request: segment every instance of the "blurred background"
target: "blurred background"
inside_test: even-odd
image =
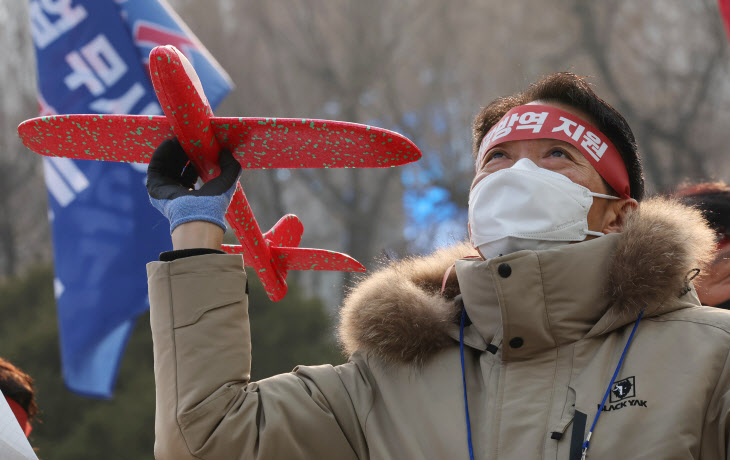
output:
[[[671,192],[681,181],[730,180],[730,51],[716,0],[539,0],[494,1],[474,0],[292,0],[287,2],[243,0],[168,0],[172,6],[233,79],[236,87],[217,109],[216,115],[323,118],[370,124],[398,131],[412,139],[425,155],[418,163],[386,170],[287,170],[243,172],[242,183],[262,228],[270,228],[284,213],[296,213],[304,223],[303,247],[325,247],[350,254],[372,269],[381,261],[429,251],[465,238],[468,189],[472,178],[471,121],[480,108],[497,97],[519,91],[544,74],[566,70],[591,77],[597,92],[625,116],[639,141],[649,194]],[[40,415],[30,439],[42,459],[152,458],[154,407],[151,336],[148,315],[141,315],[124,357],[114,397],[107,401],[82,398],[66,390],[61,378],[53,284],[52,244],[48,221],[48,204],[40,156],[25,149],[15,133],[21,121],[37,116],[35,57],[30,33],[27,1],[0,0],[0,93],[0,354],[35,377]],[[251,309],[255,379],[291,370],[295,365],[344,362],[333,338],[336,315],[344,293],[354,279],[338,273],[305,272],[290,275],[290,292],[284,301],[272,305],[260,288],[252,286]]]

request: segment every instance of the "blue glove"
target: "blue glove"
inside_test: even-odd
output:
[[[171,233],[178,225],[193,221],[206,221],[218,225],[225,231],[226,227],[224,219],[241,173],[241,166],[233,157],[229,150],[223,148],[219,153],[219,162],[221,173],[215,178],[202,185],[197,191],[194,187],[199,175],[176,138],[163,141],[153,154],[149,165],[146,184],[151,202],[169,221]]]

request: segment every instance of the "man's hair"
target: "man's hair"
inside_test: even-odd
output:
[[[526,91],[509,96],[498,98],[482,109],[475,119],[473,125],[473,156],[477,156],[481,141],[491,128],[512,108],[535,101],[558,102],[569,105],[585,113],[594,120],[597,128],[610,139],[620,154],[627,169],[632,198],[640,201],[644,195],[644,181],[642,167],[635,138],[631,129],[622,115],[602,99],[598,97],[584,78],[568,72],[562,72],[547,76],[530,85]]]
[[[32,419],[38,412],[38,408],[36,404],[32,378],[17,367],[3,358],[0,358],[0,389],[5,397],[12,399],[20,405],[28,414],[28,420]]]
[[[701,211],[703,215],[720,239],[730,236],[730,186],[722,182],[705,182],[707,183],[689,184],[682,184],[674,194],[680,201]]]

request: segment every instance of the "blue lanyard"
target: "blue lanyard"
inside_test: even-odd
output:
[[[465,307],[462,311],[460,327],[460,348],[461,364],[464,400],[466,418],[467,436],[468,447],[470,460],[474,460],[473,448],[471,434],[471,429],[469,412],[467,394],[464,359],[464,339],[463,341],[466,312]]]
[[[601,404],[582,447],[582,460],[585,460],[589,446],[590,439],[607,398],[614,384],[636,331],[639,323],[643,316],[644,312],[642,309],[635,323],[629,338],[625,346],[610,383],[603,397]],[[474,460],[473,448],[471,432],[471,428],[469,412],[465,372],[464,347],[464,331],[466,312],[465,307],[462,311],[460,326],[460,352],[464,400],[468,447],[470,460]]]
[[[613,386],[622,365],[639,323],[644,313],[642,309],[635,323],[628,340],[625,346],[620,359],[607,389],[604,395],[593,422],[582,447],[582,455],[581,459],[585,460],[589,446],[591,437],[598,420],[603,410],[604,405],[609,394]]]

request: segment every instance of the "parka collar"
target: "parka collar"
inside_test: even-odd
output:
[[[455,263],[463,303],[471,323],[471,327],[476,329],[485,344],[490,343],[498,347],[504,342],[503,359],[525,359],[543,351],[588,337],[610,332],[636,320],[639,311],[625,310],[623,314],[617,314],[611,308],[611,300],[606,295],[605,285],[613,254],[621,239],[621,234],[612,234],[579,244],[572,244],[545,251],[523,251],[488,260],[463,259]],[[672,297],[661,305],[648,304],[646,318],[699,304],[692,291],[685,296]],[[458,329],[452,328],[448,334],[458,342]],[[477,348],[486,346],[472,337],[471,343]],[[471,337],[474,333],[467,331],[466,336]]]
[[[604,293],[605,280],[611,254],[619,241],[619,235],[613,234],[578,244],[567,245],[544,251],[523,251],[488,260],[461,260],[455,263],[464,306],[472,324],[487,343],[495,343],[494,338],[504,338],[503,360],[512,357],[524,359],[542,351],[581,339],[588,333],[607,311],[609,302]],[[452,338],[459,339],[450,331]]]
[[[709,259],[714,247],[714,235],[698,211],[667,199],[653,199],[641,203],[639,210],[629,214],[621,233],[545,251],[523,251],[487,261],[459,260],[476,254],[468,242],[440,250],[430,256],[392,263],[363,280],[347,297],[341,312],[339,337],[345,351],[351,353],[358,349],[378,356],[387,362],[421,365],[434,354],[458,340],[459,319],[462,309],[461,296],[473,324],[465,332],[465,344],[480,349],[504,337],[504,350],[511,349],[509,357],[516,359],[565,342],[603,334],[634,321],[643,308],[649,317],[698,303],[694,291],[687,293],[688,273],[695,268],[701,268]],[[444,274],[454,262],[456,266],[447,281],[444,295],[440,293]],[[498,271],[502,263],[510,265],[511,275],[503,278]],[[516,337],[524,339],[521,347],[509,347],[509,341]]]

